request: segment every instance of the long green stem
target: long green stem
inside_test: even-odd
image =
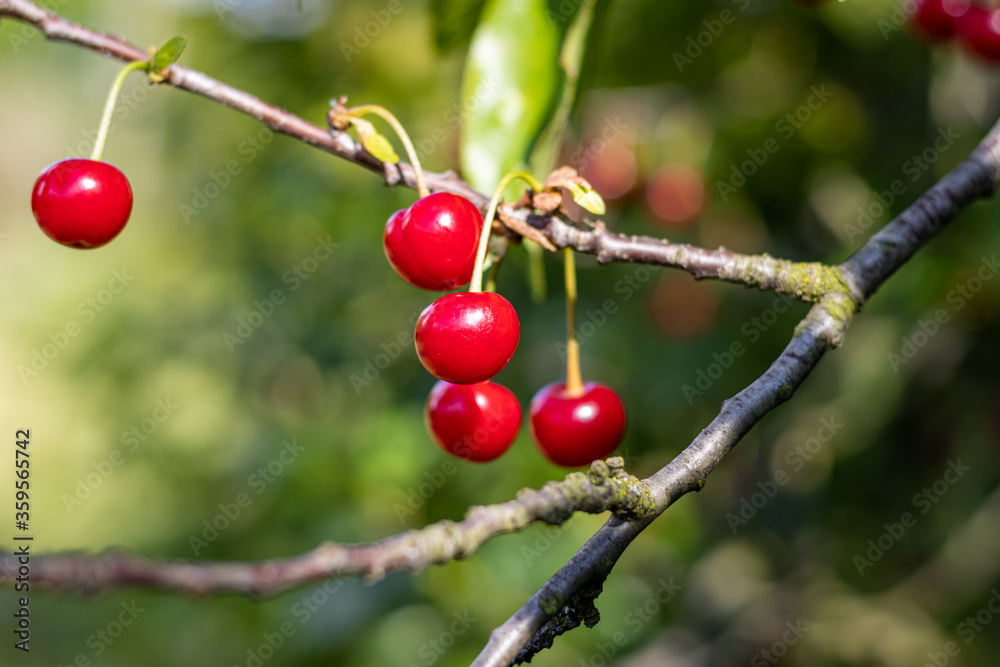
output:
[[[567,376],[565,388],[566,394],[572,397],[583,396],[584,388],[580,366],[579,343],[576,335],[575,320],[575,307],[577,299],[577,287],[575,265],[575,255],[573,249],[566,247],[564,251],[564,262],[566,297],[567,331]]]
[[[91,157],[95,161],[100,161],[106,144],[115,107],[126,77],[132,72],[140,69],[148,70],[150,64],[145,61],[133,61],[121,70],[114,81],[106,102],[97,139]]]
[[[369,113],[377,115],[390,124],[399,137],[403,144],[415,173],[416,182],[418,193],[421,198],[430,194],[418,156],[408,134],[395,116],[385,108],[378,105],[361,105],[348,110],[353,114],[359,117]]]
[[[533,176],[523,171],[512,171],[504,176],[499,183],[489,204],[480,238],[475,265],[469,291],[473,293],[482,291],[482,274],[489,243],[492,226],[500,200],[505,189],[513,181],[519,178],[524,181],[536,192],[541,192],[545,186]]]

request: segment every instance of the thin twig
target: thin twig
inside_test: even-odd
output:
[[[327,543],[296,557],[257,562],[166,561],[147,558],[119,550],[97,555],[73,553],[32,556],[31,582],[51,588],[91,592],[119,586],[135,586],[201,595],[231,593],[257,596],[276,593],[312,582],[354,575],[375,581],[395,571],[417,572],[431,565],[463,559],[476,552],[483,543],[498,535],[520,531],[536,521],[559,525],[576,512],[601,513],[608,511],[626,516],[641,516],[654,510],[654,500],[644,484],[624,471],[624,462],[619,456],[606,461],[594,461],[588,473],[571,473],[564,481],[546,483],[540,490],[523,489],[515,499],[498,505],[471,507],[462,522],[443,521],[370,544],[346,545]],[[0,577],[13,582],[19,569],[16,555],[0,551]]]
[[[596,256],[600,262],[637,262],[680,268],[699,278],[715,278],[792,295],[815,303],[784,351],[763,375],[723,405],[720,414],[678,457],[641,484],[617,468],[597,467],[588,475],[573,475],[501,505],[471,509],[463,523],[444,522],[368,545],[345,546],[328,544],[300,557],[262,563],[159,562],[120,552],[96,556],[69,554],[33,557],[33,580],[52,586],[87,590],[125,584],[204,594],[213,592],[272,593],[311,581],[350,574],[378,577],[392,570],[413,570],[467,556],[491,536],[519,530],[537,519],[558,524],[575,511],[617,512],[524,606],[494,632],[474,666],[507,666],[546,622],[584,591],[597,590],[629,543],[677,498],[702,488],[708,476],[730,450],[768,412],[790,398],[826,351],[839,345],[852,318],[877,288],[968,204],[995,191],[1000,173],[1000,125],[992,129],[975,153],[838,267],[737,254],[724,249],[707,250],[660,239],[613,234],[601,224],[582,230],[555,216],[541,217],[527,210],[506,208],[500,212],[508,227],[528,236],[537,228],[552,247],[567,247]],[[416,186],[412,168],[382,164],[344,133],[330,132],[199,72],[173,64],[166,82],[253,116],[278,133],[289,135],[382,175],[388,185]],[[32,23],[50,39],[67,42],[127,61],[147,58],[145,52],[117,38],[93,32],[24,0],[0,0],[0,15]],[[482,208],[488,200],[450,172],[426,175],[429,187],[461,194]],[[0,575],[10,576],[16,564],[10,555],[0,556]],[[549,633],[539,645],[546,645],[555,636]]]
[[[974,152],[963,162],[878,233],[839,267],[850,291],[848,297],[837,291],[820,299],[797,328],[794,337],[771,367],[748,387],[724,403],[721,412],[695,440],[669,464],[645,481],[657,499],[656,516],[685,493],[702,489],[708,475],[750,428],[775,407],[789,399],[827,350],[839,345],[851,320],[862,305],[892,273],[909,260],[917,250],[975,200],[992,195],[1000,181],[1000,121],[989,132]],[[471,667],[508,667],[520,651],[575,593],[603,582],[628,544],[656,517],[648,515],[635,519],[611,518],[578,552],[511,617],[495,630]]]
[[[535,217],[529,220],[530,210],[501,210],[500,219],[516,232],[538,242],[549,250],[569,246],[580,252],[596,255],[600,261],[646,263],[683,269],[700,279],[714,278],[793,295],[808,301],[816,301],[826,290],[841,287],[837,269],[816,263],[802,264],[760,256],[739,255],[723,249],[708,250],[648,237],[632,237],[611,233],[600,224],[592,231],[578,230],[557,216]],[[205,74],[178,64],[172,64],[164,83],[222,104],[257,119],[273,131],[292,137],[381,175],[387,185],[402,185],[414,188],[418,186],[412,166],[403,162],[394,164],[380,162],[343,131],[322,128],[248,93],[225,84]],[[90,30],[26,0],[0,0],[0,15],[29,23],[39,29],[50,40],[64,42],[125,61],[146,60],[147,52],[120,38]],[[432,191],[448,191],[465,197],[483,209],[490,198],[471,188],[452,171],[442,173],[425,172],[426,183]],[[542,226],[541,234],[533,234],[532,227]]]

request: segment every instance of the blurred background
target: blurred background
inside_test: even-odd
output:
[[[219,105],[133,77],[126,82],[105,157],[130,177],[137,202],[123,235],[99,251],[73,251],[46,239],[33,221],[28,197],[39,170],[61,158],[88,155],[117,62],[46,40],[17,22],[0,23],[0,266],[5,316],[0,323],[0,419],[8,435],[31,428],[34,551],[126,549],[165,558],[264,559],[299,554],[326,540],[366,542],[442,519],[459,519],[469,505],[499,502],[565,474],[538,454],[525,428],[507,455],[487,466],[450,461],[424,431],[422,408],[432,382],[408,343],[415,317],[434,297],[399,281],[384,259],[380,241],[386,217],[415,200],[413,191],[385,188],[377,176],[287,138]],[[683,498],[628,548],[597,602],[604,620],[593,630],[573,630],[533,665],[984,665],[1000,651],[1000,353],[997,204],[974,205],[884,286],[792,400],[760,423],[714,473],[703,492]],[[894,0],[809,5],[782,0],[665,3],[624,0],[599,5],[562,159],[577,166],[609,200],[608,225],[617,231],[801,260],[841,261],[970,151],[998,115],[998,69],[953,45],[932,45],[911,30]],[[125,589],[85,597],[32,592],[33,638],[27,664],[164,665],[465,665],[489,637],[606,519],[578,515],[561,528],[539,526],[491,541],[470,560],[369,584],[351,579],[256,602],[233,596],[201,600]],[[402,0],[398,5],[327,0],[57,0],[58,12],[146,47],[180,33],[191,40],[182,62],[321,124],[334,96],[391,108],[409,129],[428,169],[458,168],[461,121],[478,103],[461,92],[463,64],[480,5]],[[694,281],[684,273],[580,260],[583,375],[619,390],[631,420],[620,453],[640,478],[663,466],[780,353],[807,306],[736,286]],[[523,324],[519,351],[499,377],[526,406],[536,389],[563,376],[561,257],[547,256],[548,297],[532,301],[526,252],[513,247],[497,286],[515,304]],[[549,5],[554,30],[564,30],[567,3]],[[0,481],[12,489],[12,449],[7,448]],[[5,587],[0,606],[11,610],[15,595]]]

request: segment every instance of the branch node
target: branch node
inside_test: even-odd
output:
[[[603,581],[583,586],[565,605],[553,598],[544,598],[538,602],[544,611],[552,616],[523,647],[514,660],[515,665],[531,662],[532,658],[543,650],[550,648],[557,637],[581,625],[592,629],[600,620],[600,613],[594,602],[603,590]]]

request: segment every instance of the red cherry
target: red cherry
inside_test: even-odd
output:
[[[516,349],[519,338],[519,322],[514,308],[504,297],[492,292],[460,292],[446,295],[436,300],[423,311],[417,322],[415,332],[415,346],[420,361],[431,374],[440,379],[459,384],[472,384],[486,381],[498,373],[508,362]]]
[[[584,394],[575,398],[567,394],[564,383],[557,382],[545,386],[533,397],[530,407],[531,432],[541,452],[552,462],[567,467],[577,467],[587,465],[597,459],[603,459],[612,453],[621,441],[625,429],[626,417],[623,403],[615,391],[602,383],[590,382],[584,383]]]
[[[966,13],[970,7],[970,0],[918,0],[912,19],[915,25],[925,34],[933,39],[940,40],[952,37],[955,33],[955,19]]]
[[[955,31],[970,50],[989,60],[1000,60],[1000,9],[995,9],[979,5],[974,5],[955,20]]]
[[[457,288],[470,282],[474,268],[480,235],[484,221],[481,212],[465,198],[449,193],[435,193],[420,199],[409,208],[394,213],[388,220],[384,235],[384,248],[386,256],[395,271],[410,284],[428,290],[444,290]]]
[[[34,215],[43,232],[56,242],[72,247],[93,248],[106,244],[119,234],[129,219],[133,202],[132,190],[127,179],[119,169],[105,162],[86,159],[66,159],[48,166],[37,179],[32,192],[31,204]]]
[[[490,382],[462,385],[440,381],[435,384],[428,398],[425,410],[425,417],[428,428],[438,445],[452,455],[474,462],[486,462],[496,459],[508,449],[515,439],[519,430],[522,416],[520,404],[512,392],[504,386]]]

